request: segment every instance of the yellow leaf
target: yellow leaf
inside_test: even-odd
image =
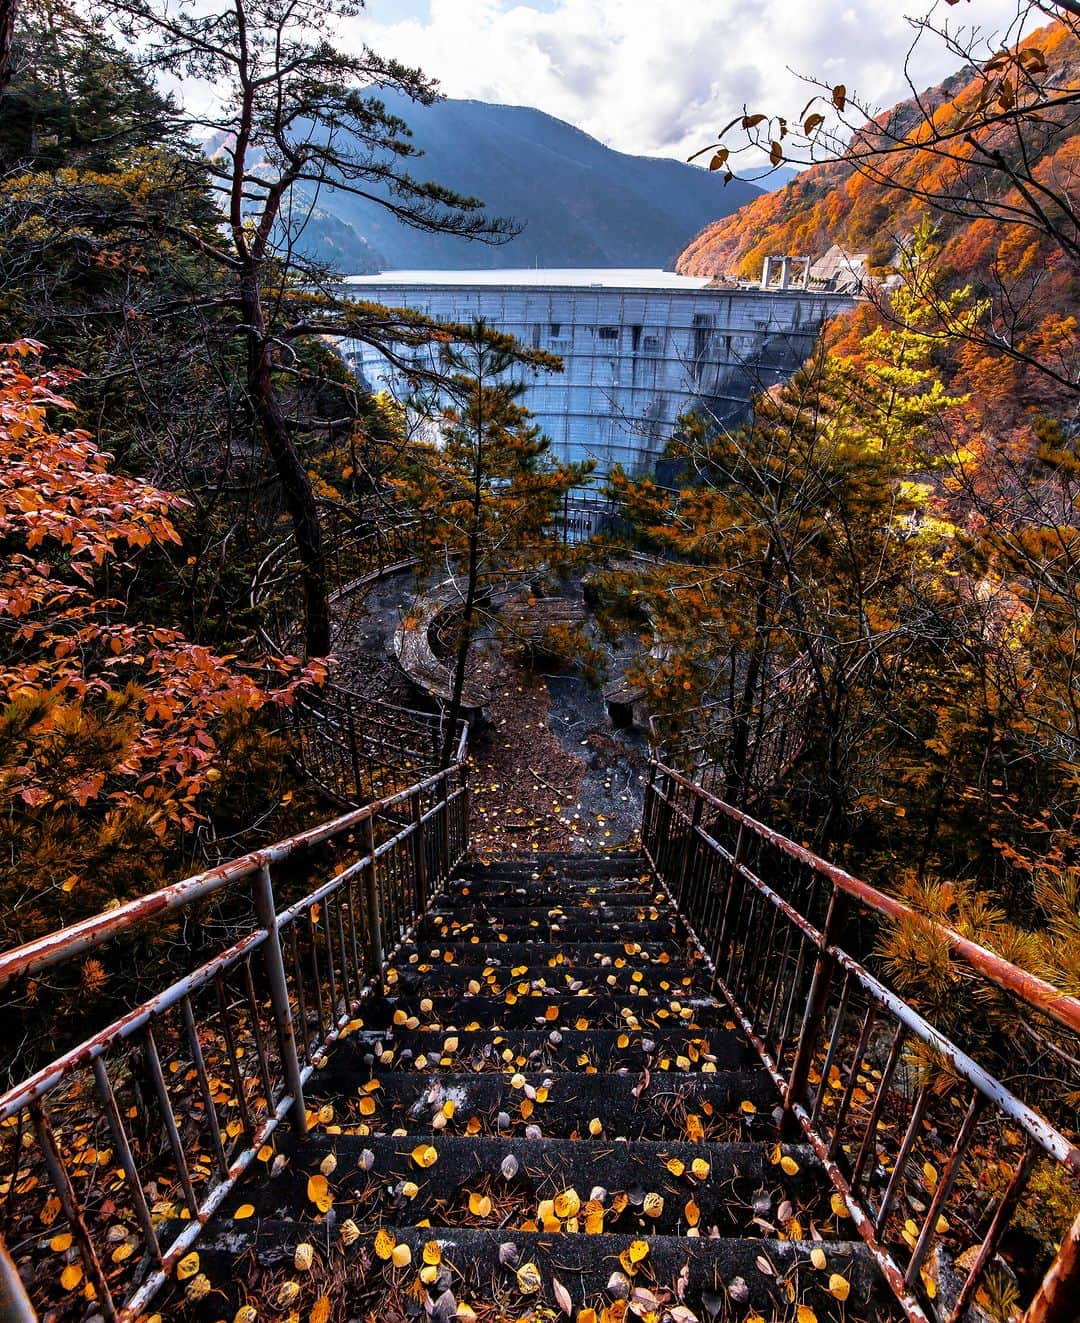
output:
[[[394,1248],[390,1256],[390,1260],[394,1267],[400,1268],[408,1266],[411,1262],[412,1257],[410,1246],[406,1243],[399,1243]]]
[[[646,1216],[656,1219],[662,1216],[664,1205],[664,1198],[657,1193],[653,1192],[648,1192],[645,1196],[642,1207],[642,1210]]]
[[[756,1114],[756,1107],[754,1103],[748,1100],[745,1100],[740,1103],[740,1110],[747,1115],[752,1115]]]
[[[420,1144],[412,1150],[411,1157],[413,1162],[420,1168],[428,1168],[436,1163],[438,1156],[437,1150],[431,1145]]]
[[[649,1252],[649,1247],[647,1242],[639,1239],[632,1242],[628,1248],[628,1256],[631,1262],[635,1264],[645,1259]]]
[[[70,1264],[63,1269],[60,1278],[60,1283],[63,1289],[70,1291],[76,1288],[82,1280],[83,1276],[83,1269],[78,1264]]]
[[[425,1243],[423,1250],[423,1260],[425,1264],[436,1266],[440,1264],[442,1260],[441,1250],[438,1242],[432,1240]]]
[[[666,1167],[673,1176],[680,1177],[685,1173],[685,1165],[679,1158],[672,1158],[666,1163]]]
[[[63,1252],[70,1248],[74,1238],[70,1232],[62,1232],[54,1236],[50,1241],[50,1249],[56,1252]]]
[[[703,1181],[710,1175],[710,1164],[705,1160],[701,1158],[695,1158],[691,1167],[692,1175],[698,1180]]]
[[[832,1273],[829,1278],[828,1287],[829,1293],[842,1302],[846,1300],[850,1292],[850,1283],[843,1275],[836,1273]]]
[[[370,1116],[374,1114],[376,1110],[376,1102],[374,1098],[370,1096],[362,1096],[359,1101],[359,1111],[362,1116]]]
[[[602,1133],[603,1127],[601,1121],[597,1118],[593,1118],[589,1121],[588,1128],[590,1135],[594,1136],[598,1136]]]
[[[687,1202],[684,1209],[684,1213],[687,1222],[690,1227],[696,1227],[700,1220],[700,1211],[698,1206],[695,1201],[692,1199]]]
[[[527,1262],[518,1268],[516,1276],[518,1289],[522,1294],[534,1294],[540,1290],[542,1283],[541,1273],[535,1263]]]
[[[830,1199],[830,1206],[833,1213],[837,1218],[850,1218],[850,1213],[842,1196],[838,1193],[833,1193]]]
[[[792,1176],[798,1173],[800,1169],[797,1161],[789,1155],[784,1155],[781,1159],[780,1164],[781,1168],[787,1175]]]
[[[302,1292],[298,1282],[287,1280],[281,1284],[274,1297],[274,1303],[277,1309],[288,1309],[299,1297]]]
[[[826,1266],[826,1255],[820,1246],[815,1246],[811,1252],[811,1261],[814,1267],[818,1270],[824,1270]]]
[[[469,1210],[472,1215],[478,1217],[485,1218],[489,1216],[492,1210],[492,1204],[491,1199],[487,1196],[474,1191],[469,1196]]]
[[[182,1281],[198,1273],[200,1264],[199,1254],[193,1250],[177,1263],[176,1272],[177,1279]]]
[[[934,1189],[938,1181],[938,1174],[936,1169],[930,1162],[925,1162],[922,1168],[922,1172],[928,1189]]]
[[[377,1257],[384,1261],[390,1259],[396,1244],[396,1239],[393,1234],[384,1228],[380,1228],[375,1237],[374,1250]]]
[[[576,1216],[580,1209],[581,1201],[577,1192],[572,1187],[564,1190],[553,1201],[554,1212],[561,1220]]]
[[[244,1220],[249,1218],[254,1215],[255,1210],[253,1205],[249,1204],[243,1204],[236,1209],[233,1215],[234,1220]]]
[[[327,1212],[333,1205],[333,1197],[330,1191],[326,1177],[320,1173],[309,1177],[307,1184],[307,1198],[323,1213]]]
[[[439,1274],[438,1267],[434,1265],[426,1265],[420,1269],[419,1277],[422,1283],[429,1286],[434,1284],[437,1279]]]
[[[313,1246],[307,1242],[301,1242],[296,1247],[294,1254],[294,1265],[297,1271],[308,1271],[312,1266],[314,1255]]]
[[[796,1323],[817,1323],[817,1316],[812,1308],[805,1304],[801,1304],[797,1306],[796,1317]]]

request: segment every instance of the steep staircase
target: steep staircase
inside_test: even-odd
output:
[[[892,1317],[874,1265],[809,1147],[776,1143],[776,1087],[713,989],[712,970],[642,857],[616,853],[608,857],[556,856],[461,866],[390,964],[380,987],[357,1007],[348,1035],[327,1053],[306,1091],[311,1131],[302,1139],[280,1130],[197,1242],[197,1253],[159,1306],[165,1318],[251,1319],[518,1319],[728,1321],[755,1317],[804,1323]]]

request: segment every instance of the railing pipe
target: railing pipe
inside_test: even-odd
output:
[[[1080,1033],[1080,998],[1069,996],[1037,976],[1014,965],[947,926],[920,914],[903,903],[860,880],[709,793],[681,774],[669,768],[661,768],[675,783],[697,794],[735,823],[744,824],[756,835],[793,859],[809,867],[830,881],[834,886],[873,910],[895,921],[910,922],[945,939],[952,952],[994,985],[1016,996],[1072,1031]]]
[[[22,1279],[2,1237],[0,1237],[0,1323],[38,1323],[38,1316],[31,1302]]]
[[[305,1103],[300,1065],[297,1054],[293,1018],[281,945],[279,920],[277,916],[270,869],[264,865],[257,873],[253,890],[253,899],[256,918],[266,935],[263,951],[271,1008],[274,1020],[286,1089],[291,1097],[290,1119],[294,1130],[299,1136],[307,1132]],[[273,1099],[268,1097],[268,1106],[273,1106]]]
[[[111,940],[147,920],[182,909],[223,890],[227,885],[270,865],[286,859],[298,851],[325,842],[405,801],[416,790],[422,791],[437,785],[447,773],[439,771],[412,786],[287,838],[271,846],[250,853],[136,899],[0,954],[0,988],[15,978],[37,974]]]

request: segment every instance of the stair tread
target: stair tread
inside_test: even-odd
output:
[[[881,1298],[878,1275],[870,1252],[861,1241],[839,1241],[826,1244],[827,1270],[814,1272],[809,1261],[816,1242],[800,1240],[764,1244],[758,1239],[658,1235],[645,1238],[648,1250],[632,1282],[674,1305],[680,1281],[684,1302],[700,1314],[703,1294],[728,1318],[753,1311],[780,1318],[794,1317],[794,1308],[785,1284],[792,1279],[798,1301],[814,1307],[819,1323],[840,1323]],[[606,1289],[613,1271],[620,1271],[619,1258],[638,1237],[627,1234],[568,1235],[470,1228],[425,1228],[387,1223],[383,1228],[394,1241],[410,1245],[413,1275],[422,1262],[423,1247],[434,1239],[449,1270],[456,1298],[475,1305],[499,1303],[502,1317],[520,1317],[542,1305],[558,1318],[554,1280],[569,1291],[574,1311],[590,1305],[599,1311],[616,1297]],[[400,1274],[373,1256],[375,1231],[364,1232],[345,1250],[336,1233],[278,1220],[265,1220],[243,1236],[233,1226],[215,1227],[202,1243],[201,1254],[209,1265],[219,1256],[222,1269],[228,1271],[238,1255],[253,1244],[260,1263],[274,1270],[275,1280],[291,1273],[296,1244],[312,1243],[318,1260],[373,1262],[364,1275],[364,1288],[376,1299]],[[542,1280],[539,1292],[525,1296],[517,1292],[514,1266],[501,1267],[498,1254],[500,1244],[514,1246],[518,1265],[535,1264]],[[841,1273],[850,1284],[850,1295],[843,1306],[827,1294],[827,1282],[831,1272]]]
[[[334,1057],[312,1081],[308,1096],[312,1108],[324,1099],[335,1101],[335,1119],[344,1124],[368,1123],[375,1134],[401,1127],[411,1134],[432,1134],[432,1120],[447,1099],[455,1102],[455,1115],[448,1129],[460,1134],[473,1116],[481,1123],[480,1136],[521,1135],[529,1121],[520,1112],[527,1091],[547,1087],[547,1100],[542,1106],[544,1134],[557,1138],[585,1132],[591,1118],[600,1118],[606,1131],[631,1138],[683,1140],[686,1134],[686,1113],[700,1114],[706,1133],[745,1126],[740,1104],[750,1101],[765,1116],[776,1103],[775,1085],[762,1066],[703,1074],[657,1072],[646,1089],[638,1072],[599,1074],[563,1071],[524,1073],[524,1087],[515,1088],[506,1074],[440,1072],[438,1076],[392,1071],[381,1071],[372,1111],[366,1116],[360,1111],[358,1094],[364,1083],[353,1070],[335,1066]],[[508,1113],[509,1129],[499,1129],[498,1112]],[[713,1108],[711,1117],[702,1110],[706,1106]]]
[[[199,1246],[207,1264],[219,1256],[227,1273],[244,1253],[279,1284],[299,1243],[313,1244],[324,1277],[347,1282],[349,1317],[400,1318],[407,1293],[409,1316],[453,1317],[435,1295],[451,1286],[456,1298],[510,1317],[565,1316],[565,1290],[576,1310],[610,1306],[612,1270],[627,1271],[628,1288],[655,1292],[658,1317],[682,1300],[699,1318],[792,1317],[797,1300],[811,1304],[819,1323],[836,1323],[880,1303],[884,1292],[871,1254],[833,1207],[831,1182],[809,1146],[776,1143],[780,1096],[770,1075],[713,987],[713,976],[642,857],[547,855],[461,866],[439,894],[349,1028],[305,1086],[315,1126],[303,1139],[282,1128],[274,1135],[270,1179],[261,1161],[229,1193]],[[499,1264],[500,1244],[539,1270],[539,1290],[522,1294],[514,1271]],[[440,1245],[446,1279],[422,1285],[417,1275],[426,1243]],[[852,1290],[844,1305],[828,1294],[829,1272],[843,1273]],[[384,1262],[391,1243],[409,1246],[409,1265]],[[312,1199],[322,1177],[333,1200],[330,1209]],[[220,1318],[221,1305],[208,1303],[198,1322]],[[625,1255],[634,1242],[647,1248],[633,1265]]]

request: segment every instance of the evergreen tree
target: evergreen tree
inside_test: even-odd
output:
[[[522,350],[510,337],[493,332],[481,322],[475,323],[468,343],[443,348],[444,389],[453,401],[438,411],[438,440],[415,440],[401,456],[393,486],[400,497],[421,519],[428,562],[445,560],[458,566],[463,584],[462,609],[456,624],[452,692],[442,758],[444,766],[451,761],[455,728],[462,709],[462,696],[471,646],[480,612],[478,597],[485,579],[503,570],[514,575],[544,561],[555,547],[549,538],[555,518],[567,493],[586,479],[592,465],[551,465],[547,458],[550,444],[519,401],[526,386],[514,369],[554,369],[559,361],[539,352]]]

